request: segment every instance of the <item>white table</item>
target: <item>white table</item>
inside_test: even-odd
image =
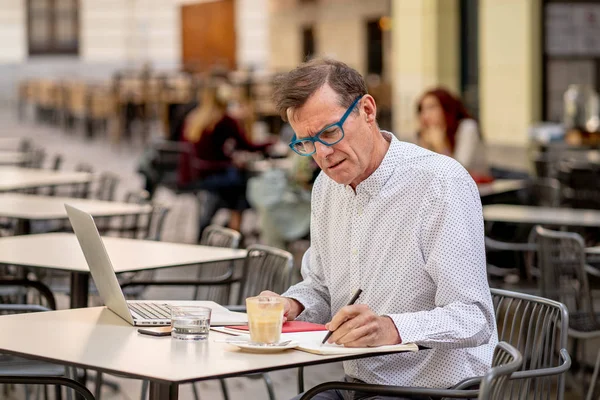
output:
[[[25,140],[27,140],[26,138],[14,137],[1,137],[0,140],[0,149],[7,150],[14,150],[18,149]]]
[[[527,206],[496,204],[483,206],[483,214],[484,220],[490,222],[502,222],[520,224],[534,224],[564,226],[595,227],[600,226],[600,211],[594,210],[544,207]]]
[[[482,184],[478,185],[480,197],[484,197],[515,192],[524,188],[525,188],[525,180],[511,180],[507,179],[505,180],[496,180],[492,182],[486,184]]]
[[[146,214],[152,211],[152,207],[147,204],[142,204],[128,203],[76,198],[49,196],[21,194],[17,193],[2,193],[0,196],[0,217],[5,217],[32,220],[43,220],[66,219],[67,216],[64,205],[66,203],[89,213],[95,217],[105,217]]]
[[[126,376],[133,378],[150,380],[150,399],[178,399],[178,384],[211,379],[239,376],[251,373],[262,372],[371,356],[376,354],[322,356],[294,350],[271,354],[258,354],[244,353],[225,343],[215,342],[215,339],[225,339],[228,335],[211,331],[207,342],[180,341],[165,337],[158,338],[139,334],[135,328],[104,307],[89,308],[14,315],[0,317],[0,351],[20,356]]]
[[[0,165],[11,165],[16,166],[24,164],[28,158],[26,153],[15,151],[10,151],[0,150]]]
[[[71,308],[86,307],[88,295],[89,268],[75,235],[70,233],[48,233],[50,234],[26,235],[0,238],[0,264],[51,269],[71,272]],[[146,270],[242,259],[246,256],[246,250],[233,249],[205,246],[112,237],[103,237],[104,243],[116,273]]]
[[[0,192],[43,187],[49,187],[62,185],[88,183],[92,181],[92,174],[81,172],[74,172],[58,171],[39,169],[33,169],[13,167],[0,167]]]

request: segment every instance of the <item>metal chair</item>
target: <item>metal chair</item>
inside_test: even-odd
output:
[[[47,286],[40,282],[23,279],[2,279],[0,283],[0,291],[5,294],[0,299],[0,315],[48,311],[56,309],[56,301],[53,294]],[[67,369],[63,366],[40,361],[26,359],[10,355],[0,355],[0,383],[27,384],[62,385],[61,381],[66,380]],[[60,388],[56,386],[56,399],[61,398]],[[18,303],[9,302],[13,297],[24,302]],[[37,302],[23,303],[29,298],[31,298]],[[29,392],[26,387],[25,393],[26,399],[29,399]],[[45,397],[48,398],[48,391],[44,388]]]
[[[72,191],[69,197],[78,198],[88,198],[90,195],[90,185],[89,181],[84,183],[76,184],[72,185]],[[94,172],[94,168],[90,164],[84,163],[79,163],[75,168],[75,172],[85,172],[91,174]]]
[[[522,366],[523,358],[521,354],[516,348],[505,342],[499,342],[495,349],[491,370],[483,377],[481,382],[478,399],[481,400],[502,400],[506,398],[506,383],[510,376]]]
[[[4,376],[0,374],[0,384],[14,384],[37,385],[41,385],[48,386],[46,385],[64,386],[73,390],[85,400],[96,400],[92,394],[85,386],[74,380],[69,378],[56,376],[49,377],[41,376],[30,376],[8,375]]]
[[[586,263],[585,245],[582,237],[576,233],[552,231],[536,225],[538,249],[538,260],[540,271],[539,285],[541,294],[565,303],[569,308],[569,335],[575,339],[574,346],[576,347],[579,341],[583,341],[600,337],[600,312],[595,311],[587,275],[600,276],[600,271]],[[587,400],[592,398],[600,369],[600,352],[599,350],[587,395]],[[585,354],[584,343],[581,343],[582,354]],[[572,352],[576,354],[576,348]]]
[[[206,286],[227,285],[240,282],[241,287],[237,297],[237,305],[227,306],[234,311],[245,311],[245,298],[255,296],[264,290],[271,290],[282,294],[289,286],[292,277],[293,257],[289,252],[264,245],[252,245],[247,248],[247,255],[244,260],[242,276],[238,278],[233,276],[229,278],[220,277],[216,279],[210,278],[199,281],[149,281],[139,282],[135,281],[125,286],[140,284],[142,285],[173,286],[198,285]],[[251,374],[245,376],[251,378],[261,378],[265,381],[270,399],[275,400],[275,395],[270,377],[266,374]],[[224,380],[220,379],[221,385],[225,400],[229,399],[228,391]],[[142,390],[142,399],[144,399],[148,384],[144,383]]]
[[[499,340],[506,342],[518,349],[523,356],[523,363],[520,369],[513,373],[510,380],[506,384],[508,393],[515,394],[515,398],[553,399],[562,400],[564,396],[564,373],[570,368],[571,360],[566,349],[568,336],[567,331],[569,322],[567,309],[562,303],[541,297],[498,289],[491,289],[497,323]],[[450,389],[444,389],[364,384],[341,382],[327,382],[307,391],[302,400],[307,399],[319,392],[332,389],[345,390],[355,390],[366,393],[411,398],[420,398],[428,396],[435,398],[476,398],[479,394],[479,390],[475,388],[481,383],[482,377],[473,377],[459,383]],[[299,368],[299,392],[303,392],[303,369]]]
[[[500,400],[510,397],[505,397],[507,386],[507,380],[511,374],[518,370],[521,366],[523,362],[523,357],[517,349],[505,342],[499,342],[495,349],[492,363],[492,367],[481,380],[478,398],[480,400]],[[340,390],[363,390],[358,387],[364,387],[368,392],[370,387],[377,386],[375,385],[360,384],[341,382],[337,383],[333,382],[328,382],[317,386],[304,393],[300,400],[307,400],[312,398],[319,393],[329,390],[335,389]],[[395,387],[389,386],[378,388],[377,394],[384,396],[395,396],[399,395]],[[460,397],[462,392],[459,390],[447,390],[447,397]],[[428,395],[416,390],[412,393],[415,397],[420,398]]]
[[[116,187],[120,179],[116,174],[109,172],[104,172],[99,175],[98,182],[96,189],[94,193],[94,198],[100,200],[113,201],[115,195]]]
[[[245,311],[245,298],[256,296],[263,290],[270,290],[277,293],[282,293],[290,286],[293,270],[293,257],[291,253],[283,250],[267,246],[255,244],[248,247],[248,253],[245,259],[241,281],[241,287],[238,296],[237,306],[227,307],[235,311]],[[267,373],[245,375],[246,377],[255,379],[260,378],[264,380],[268,393],[269,399],[274,400],[275,396],[272,381]],[[224,395],[226,399],[228,398],[225,381],[221,379],[221,384]]]
[[[202,233],[200,245],[216,247],[222,247],[235,249],[239,248],[241,237],[241,233],[237,231],[217,225],[209,225]],[[199,266],[197,272],[197,280],[204,281],[208,279],[215,280],[221,279],[226,280],[234,276],[235,268],[235,261],[225,261],[223,262],[217,262]],[[230,301],[231,289],[231,285],[215,285],[211,286],[196,286],[194,292],[194,299],[212,300],[220,304],[228,304]]]

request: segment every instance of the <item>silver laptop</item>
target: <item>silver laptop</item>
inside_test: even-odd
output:
[[[136,326],[165,326],[171,323],[169,306],[165,303],[146,301],[140,301],[130,302],[126,301],[118,281],[109,257],[92,216],[65,203],[66,210],[76,236],[83,252],[99,294],[106,306],[112,311],[129,323]]]

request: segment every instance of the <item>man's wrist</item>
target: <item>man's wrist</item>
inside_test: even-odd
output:
[[[402,339],[396,326],[392,318],[386,315],[380,316],[384,322],[385,329],[386,335],[386,344],[391,345],[400,344],[402,343]]]
[[[303,312],[304,308],[304,306],[297,300],[293,298],[287,297],[286,298],[290,305],[290,312],[287,318],[292,317],[292,319],[294,319]]]

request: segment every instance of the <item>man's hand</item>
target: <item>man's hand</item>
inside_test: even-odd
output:
[[[284,298],[282,299],[286,300],[284,304],[284,317],[289,321],[293,320],[303,311],[304,307],[297,300],[281,296],[279,294],[269,291],[262,291],[258,296],[277,297]]]
[[[347,347],[372,347],[397,344],[401,343],[401,338],[397,329],[390,317],[377,315],[366,305],[359,304],[343,307],[326,326],[330,331],[334,331],[328,341],[330,343],[335,343],[344,345]]]

